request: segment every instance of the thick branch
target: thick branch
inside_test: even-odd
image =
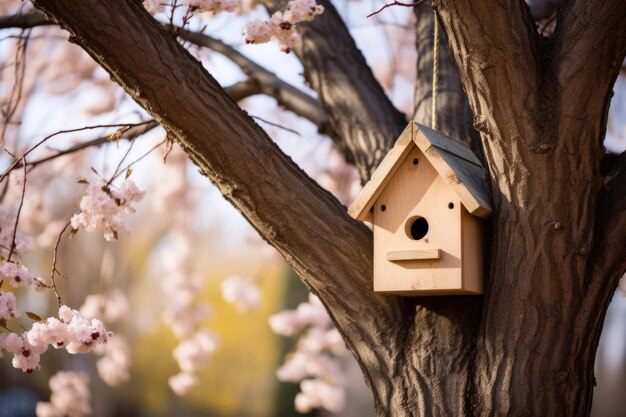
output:
[[[385,297],[371,293],[372,247],[371,233],[367,228],[349,218],[344,207],[299,169],[235,103],[225,95],[220,86],[173,36],[162,29],[138,2],[132,0],[111,2],[76,0],[37,0],[34,5],[43,10],[71,34],[71,39],[82,47],[109,72],[112,77],[174,137],[206,176],[210,178],[223,194],[250,222],[268,242],[275,246],[326,305],[356,356],[371,372],[365,376],[374,387],[382,383],[375,377],[390,373],[388,366],[394,353],[384,347],[395,335],[391,334],[391,323],[402,321],[402,314],[393,297]]]
[[[374,76],[351,36],[343,21],[330,1],[322,0],[317,2],[325,7],[324,13],[311,22],[297,24],[298,31],[304,42],[294,50],[303,64],[305,77],[315,91],[329,118],[331,126],[338,136],[338,141],[342,143],[347,159],[354,162],[359,171],[363,182],[367,181],[406,125],[405,117],[395,108]],[[262,3],[272,12],[285,9],[288,0],[266,0]]]

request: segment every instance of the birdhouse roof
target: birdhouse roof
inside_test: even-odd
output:
[[[491,202],[490,189],[485,171],[478,159],[466,144],[458,140],[448,137],[437,131],[411,121],[374,173],[347,212],[355,219],[373,221],[370,210],[389,181],[414,146],[418,147],[438,173],[455,192],[468,212],[476,216],[485,218],[490,216],[493,210]]]

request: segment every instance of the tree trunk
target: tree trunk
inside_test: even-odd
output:
[[[560,17],[556,35],[548,40],[540,37],[524,4],[519,2],[506,6],[442,0],[436,3],[457,67],[462,69],[462,81],[476,115],[491,176],[495,209],[491,269],[473,363],[475,378],[471,394],[475,416],[511,415],[588,416],[591,404],[594,357],[605,312],[624,264],[616,243],[624,244],[623,229],[620,241],[607,245],[600,233],[604,224],[618,218],[600,218],[597,213],[602,187],[599,170],[608,104],[617,71],[613,61],[624,57],[626,38],[624,6],[618,2],[575,2]],[[610,270],[595,270],[594,245],[611,254],[604,266]],[[578,55],[590,44],[605,45],[590,56]],[[584,30],[586,39],[581,40],[580,32]]]
[[[324,303],[363,370],[373,394],[378,416],[585,416],[589,414],[593,380],[593,360],[606,308],[626,264],[626,157],[620,157],[604,178],[599,170],[611,88],[626,53],[626,11],[621,0],[573,0],[565,5],[553,38],[539,38],[523,2],[494,3],[463,0],[433,1],[475,119],[491,180],[495,207],[491,267],[478,320],[480,297],[402,298],[371,293],[371,232],[348,218],[343,207],[296,167],[229,98],[210,75],[134,1],[37,0],[33,3],[51,16],[179,142],[204,173],[270,243],[274,245]],[[320,94],[320,101],[334,121],[333,130],[344,140],[365,178],[392,141],[398,117],[364,70],[356,72],[367,79],[364,92],[331,61],[335,56],[348,68],[364,68],[344,29],[337,31],[347,62],[338,58],[329,34],[339,15],[330,12],[328,19],[307,23],[301,57],[317,76],[308,78]],[[348,102],[332,92],[332,86],[350,91]],[[362,111],[351,118],[349,103],[358,103]]]

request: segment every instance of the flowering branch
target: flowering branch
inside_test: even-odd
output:
[[[0,177],[0,182],[2,182],[10,172],[18,166],[20,162],[25,160],[24,158],[48,140],[56,136],[63,134],[96,129],[101,128],[124,127],[124,126],[129,127],[142,126],[152,122],[153,121],[144,121],[146,122],[134,123],[110,124],[106,124],[87,126],[79,128],[58,131],[45,137],[33,145],[21,155],[17,158],[14,161],[5,171]]]

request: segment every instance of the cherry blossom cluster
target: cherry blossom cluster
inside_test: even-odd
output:
[[[222,296],[226,302],[232,304],[242,313],[246,313],[258,307],[261,300],[261,293],[257,285],[253,282],[242,278],[238,276],[233,276],[228,278],[221,283],[221,288]]]
[[[202,285],[198,276],[194,275],[190,269],[191,250],[189,240],[184,233],[174,233],[172,237],[172,244],[169,255],[165,263],[165,277],[161,284],[168,298],[168,303],[164,316],[164,320],[172,329],[175,335],[180,339],[180,344],[173,350],[173,355],[179,366],[181,372],[170,378],[169,385],[177,395],[183,395],[199,382],[196,374],[205,366],[209,357],[219,346],[220,342],[219,338],[212,330],[201,328],[202,322],[210,318],[212,314],[211,308],[207,303],[201,302],[196,298],[202,291]]]
[[[12,363],[14,367],[21,369],[25,372],[30,373],[39,369],[40,355],[46,351],[50,345],[57,349],[64,348],[72,354],[89,352],[99,345],[107,342],[111,335],[100,320],[94,319],[89,320],[81,316],[79,312],[66,306],[61,306],[58,313],[59,319],[53,317],[34,323],[30,330],[24,332],[20,335],[13,333],[0,332],[0,353],[4,351],[10,352],[14,355]]]
[[[342,337],[334,326],[320,300],[315,295],[310,294],[308,302],[302,303],[294,310],[285,310],[270,317],[269,322],[270,326],[275,333],[286,336],[293,336],[302,332],[294,351],[288,355],[285,362],[277,371],[277,376],[280,381],[300,382],[301,392],[296,395],[295,402],[296,409],[303,413],[308,412],[315,408],[323,408],[332,412],[339,412],[345,407],[345,376],[341,368],[339,358],[347,353]]]
[[[102,357],[96,362],[96,367],[99,375],[105,383],[111,386],[117,386],[129,380],[130,354],[130,349],[126,340],[121,334],[113,334],[109,339],[106,344],[101,344],[96,347],[94,351]],[[84,317],[89,318],[101,317],[107,325],[111,325],[119,321],[127,315],[129,308],[128,300],[124,294],[119,290],[115,290],[105,294],[95,294],[87,296],[84,303],[79,311]]]
[[[38,402],[36,408],[36,413],[37,417],[84,417],[90,415],[92,411],[90,403],[89,378],[88,374],[81,372],[61,371],[50,378],[49,385],[51,392],[50,402]]]
[[[71,225],[74,230],[81,228],[89,232],[99,230],[104,231],[104,236],[107,241],[111,241],[116,239],[120,233],[126,233],[127,231],[122,222],[122,213],[128,213],[129,214],[135,211],[131,204],[140,201],[143,197],[145,193],[138,188],[133,181],[128,179],[123,182],[119,189],[115,189],[112,185],[102,180],[98,179],[90,183],[87,188],[86,193],[82,198],[80,204],[81,211],[75,214],[71,219]]]
[[[35,287],[35,289],[42,289],[47,287],[47,286],[42,279],[31,274],[25,266],[19,265],[15,262],[3,261],[0,265],[0,280],[8,282],[10,286],[15,288],[20,287]]]
[[[324,7],[316,4],[315,0],[291,0],[288,4],[287,9],[283,12],[276,12],[266,21],[258,19],[253,20],[244,26],[242,33],[245,38],[245,42],[249,44],[257,44],[269,42],[272,38],[277,41],[282,51],[287,53],[301,42],[301,38],[295,29],[295,25],[300,22],[313,20],[317,16],[323,13]]]

